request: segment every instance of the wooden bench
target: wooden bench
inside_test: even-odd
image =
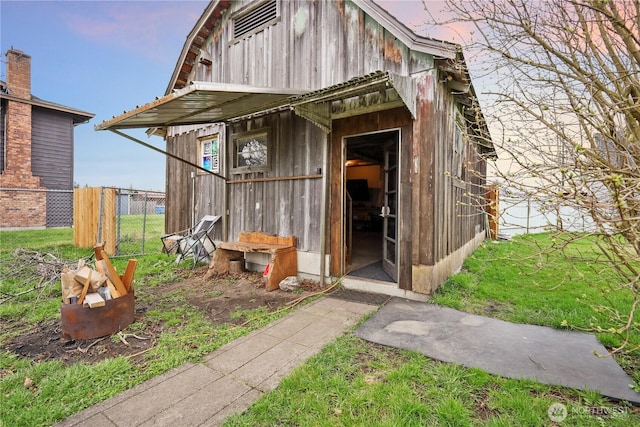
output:
[[[297,256],[295,236],[284,237],[258,232],[243,232],[239,234],[238,242],[221,242],[217,244],[209,269],[208,275],[228,274],[230,261],[234,259],[244,258],[244,254],[257,252],[270,254],[269,267],[266,283],[266,290],[270,291],[278,289],[280,281],[289,276],[297,276]]]

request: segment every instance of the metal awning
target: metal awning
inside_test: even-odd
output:
[[[258,87],[243,85],[206,82],[193,82],[187,86],[170,94],[96,125],[95,130],[106,130],[162,127],[220,122],[258,112],[279,108],[289,104],[289,97],[309,92],[305,90]]]
[[[328,133],[331,131],[331,123],[333,119],[341,118],[370,112],[405,106],[415,119],[415,91],[410,78],[383,71],[377,71],[366,75],[352,78],[348,81],[297,96],[292,96],[289,100],[291,106],[297,115],[310,121]],[[342,106],[330,104],[376,93],[382,95],[369,105],[365,102],[356,102],[351,106],[343,106],[345,111],[338,111]]]

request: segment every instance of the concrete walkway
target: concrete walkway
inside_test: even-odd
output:
[[[70,417],[57,425],[61,427],[78,426],[107,427],[122,426],[216,426],[222,424],[226,417],[244,411],[263,394],[272,390],[296,367],[318,352],[327,344],[350,329],[365,315],[375,310],[378,306],[325,297],[291,313],[285,317],[224,346],[206,357],[203,364],[189,363],[150,380]]]

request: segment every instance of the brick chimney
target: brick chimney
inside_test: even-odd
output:
[[[11,49],[7,51],[6,55],[7,59],[6,75],[7,77],[7,85],[10,90],[10,94],[19,98],[30,99],[31,95],[31,57],[20,50]]]
[[[10,96],[28,101],[23,103],[19,100],[8,100],[6,114],[6,152],[4,173],[0,177],[0,187],[36,188],[40,187],[40,178],[32,176],[32,155],[31,151],[32,135],[32,107],[30,103],[31,99],[31,57],[20,50],[12,49],[6,52],[7,62],[6,70],[7,86]]]

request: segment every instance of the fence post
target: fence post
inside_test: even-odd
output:
[[[499,187],[495,184],[490,186],[487,191],[487,214],[489,221],[489,235],[491,239],[497,239],[499,228]]]
[[[96,244],[100,244],[102,241],[102,224],[104,212],[104,187],[101,187],[100,194],[99,206],[98,211],[98,224],[97,237]]]
[[[144,206],[143,217],[143,221],[142,240],[142,244],[141,251],[143,255],[145,252],[145,244],[146,226],[147,212],[148,194],[149,193],[145,192]]]
[[[116,233],[116,255],[120,255],[120,243],[121,221],[121,197],[122,193],[120,188],[115,190],[116,210],[116,222],[117,226]]]
[[[530,228],[531,208],[531,198],[529,197],[527,197],[527,212],[526,219],[527,217],[526,224],[526,234],[529,234],[530,232]]]

